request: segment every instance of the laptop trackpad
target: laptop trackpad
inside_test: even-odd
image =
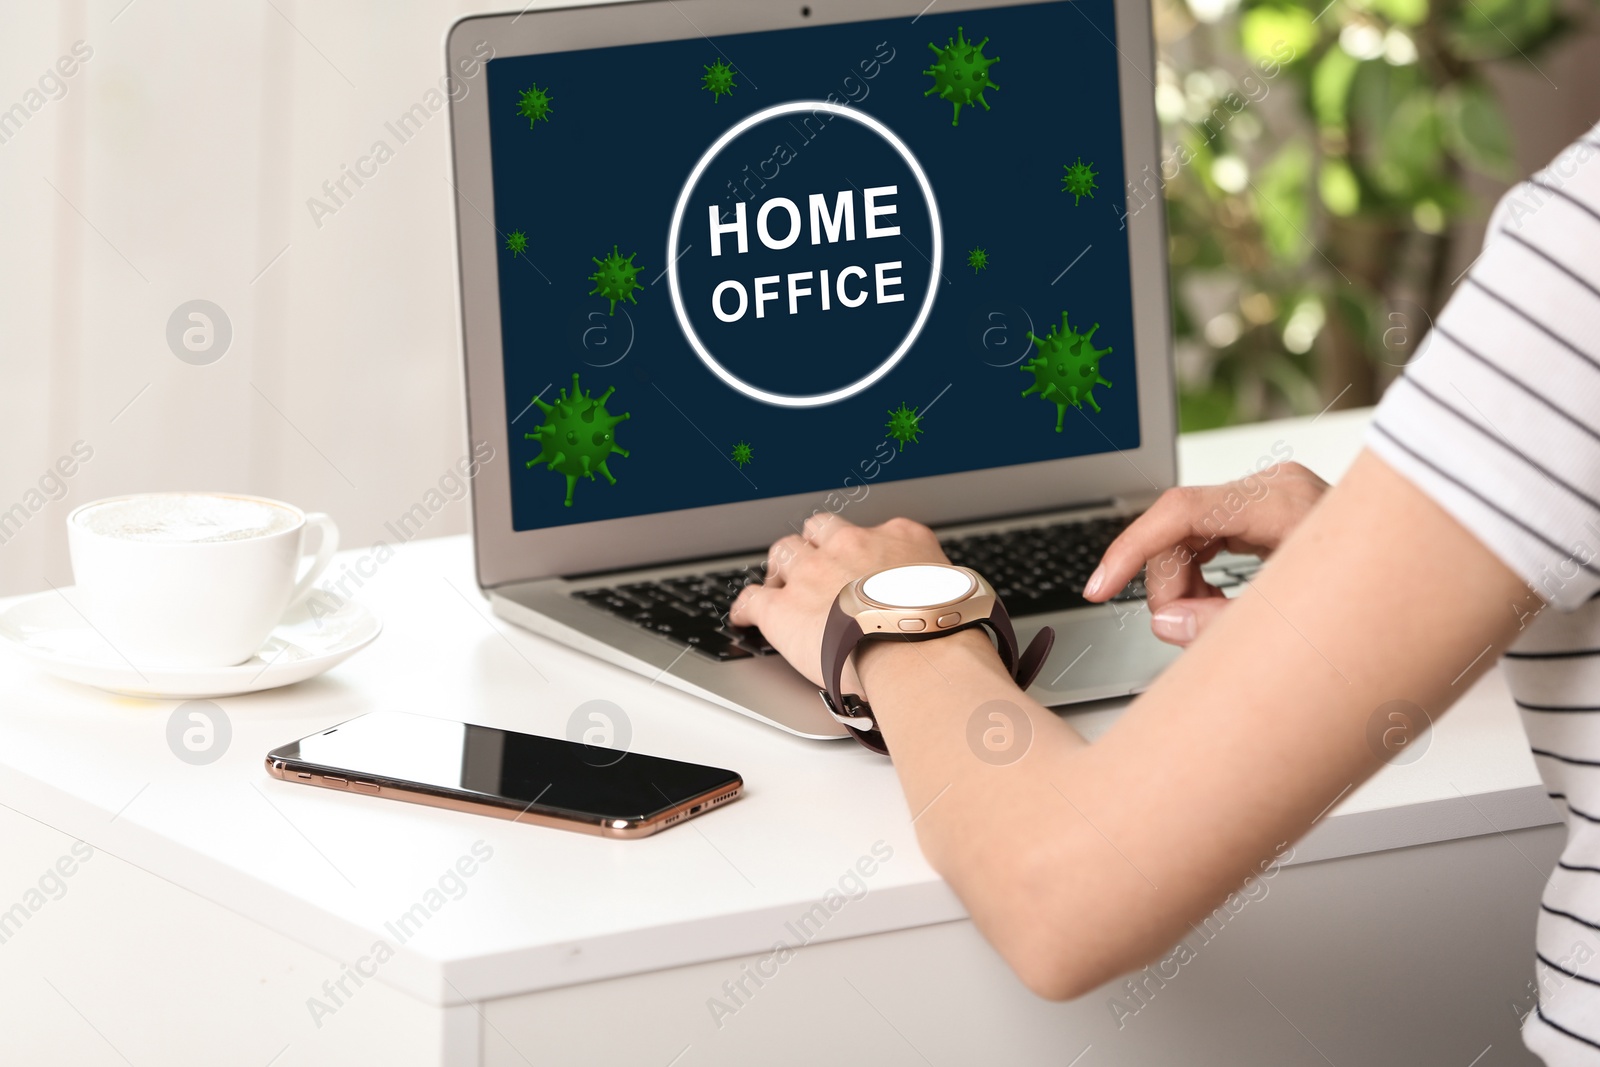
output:
[[[1150,632],[1150,618],[1148,610],[1124,610],[1121,614],[1110,608],[1021,621],[1017,627],[1023,647],[1046,622],[1056,628],[1054,648],[1029,693],[1043,704],[1055,705],[1129,694],[1143,689],[1183,650],[1160,641]]]

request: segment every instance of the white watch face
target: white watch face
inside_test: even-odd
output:
[[[940,565],[909,565],[879,572],[867,578],[861,585],[862,596],[876,603],[890,608],[919,609],[934,607],[964,598],[975,590],[976,584],[969,574],[953,567]]]

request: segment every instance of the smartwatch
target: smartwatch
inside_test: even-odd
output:
[[[830,713],[866,747],[887,756],[887,746],[865,699],[840,693],[843,668],[859,642],[869,639],[928,640],[982,625],[994,635],[1004,665],[1020,687],[1026,689],[1038,674],[1054,642],[1053,629],[1044,626],[1020,656],[1013,624],[993,587],[976,570],[947,564],[915,564],[884,569],[847,583],[837,596],[826,623],[822,647],[822,675],[826,688],[819,692]]]

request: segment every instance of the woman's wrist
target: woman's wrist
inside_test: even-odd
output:
[[[858,645],[853,660],[864,696],[876,709],[894,704],[898,695],[909,695],[934,685],[944,685],[988,677],[1009,678],[1003,663],[989,635],[976,626],[932,640],[917,641],[886,639],[865,641]]]

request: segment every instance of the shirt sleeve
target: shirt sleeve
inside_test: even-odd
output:
[[[1600,227],[1600,127],[1593,129],[1544,169],[1505,194],[1491,218],[1483,249],[1409,364],[1378,405],[1366,445],[1452,515],[1552,606],[1569,611],[1600,592]]]

